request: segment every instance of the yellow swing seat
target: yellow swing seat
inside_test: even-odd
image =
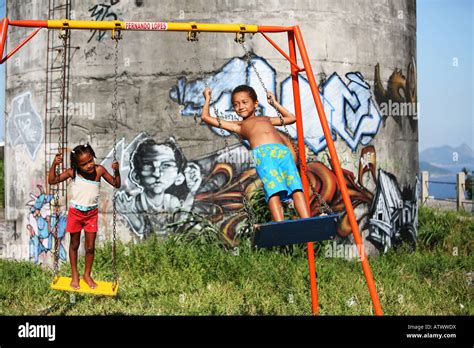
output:
[[[97,283],[97,287],[93,289],[89,287],[87,283],[82,279],[80,279],[80,289],[73,289],[70,285],[72,279],[69,277],[59,277],[55,280],[53,280],[50,287],[55,290],[66,291],[96,295],[111,296],[116,296],[118,290],[119,284],[117,283],[114,285],[114,282],[94,281]]]

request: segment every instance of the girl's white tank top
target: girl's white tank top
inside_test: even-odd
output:
[[[76,174],[75,178],[70,185],[71,199],[70,201],[72,206],[77,209],[82,211],[86,211],[94,209],[98,207],[100,192],[100,181],[98,182],[85,179]]]

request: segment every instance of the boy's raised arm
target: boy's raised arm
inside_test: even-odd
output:
[[[211,117],[210,113],[211,89],[208,87],[206,87],[203,93],[205,98],[205,100],[202,111],[201,117],[202,121],[209,125],[216,127],[222,128],[226,130],[240,134],[241,127],[240,125],[240,121],[233,121],[219,120],[215,117]]]
[[[53,185],[61,182],[71,177],[71,170],[67,169],[63,172],[58,175],[56,175],[56,167],[62,163],[62,154],[56,154],[55,157],[48,174],[48,183],[49,185]]]
[[[284,124],[287,125],[292,124],[296,122],[296,117],[279,103],[278,102],[275,97],[271,92],[268,92],[267,98],[269,103],[275,107],[282,116]],[[274,126],[281,126],[282,124],[280,117],[271,117],[271,121]]]

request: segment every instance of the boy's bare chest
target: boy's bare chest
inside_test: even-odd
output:
[[[257,117],[249,120],[245,120],[242,124],[241,129],[244,136],[249,135],[255,132],[262,133],[271,133],[275,132],[275,129],[271,123],[270,119],[266,117]]]

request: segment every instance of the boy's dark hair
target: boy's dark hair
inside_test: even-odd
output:
[[[231,100],[233,100],[235,94],[240,92],[244,92],[248,93],[253,102],[256,102],[258,99],[257,95],[255,91],[251,86],[245,85],[239,85],[232,91]]]
[[[169,139],[163,143],[158,143],[153,139],[150,138],[140,143],[137,147],[132,156],[131,161],[134,168],[140,168],[143,164],[142,159],[146,152],[147,152],[147,148],[157,145],[162,145],[170,147],[173,151],[179,173],[180,171],[182,174],[187,165],[187,161],[182,152],[177,146],[175,142],[172,138]]]
[[[70,156],[70,160],[71,166],[73,170],[73,174],[72,179],[74,180],[76,176],[76,173],[78,169],[78,166],[77,161],[80,155],[85,154],[89,154],[93,156],[93,158],[96,158],[95,152],[88,142],[87,144],[76,146],[71,152]]]

